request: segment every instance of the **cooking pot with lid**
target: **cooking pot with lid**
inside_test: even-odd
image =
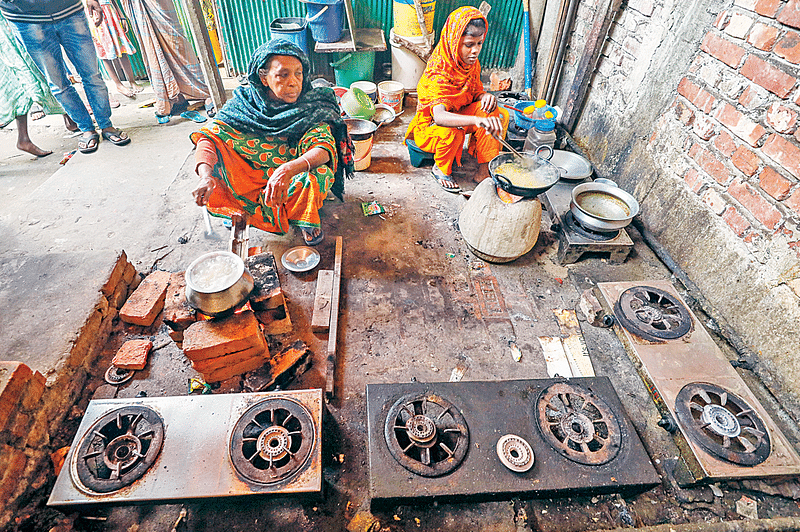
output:
[[[626,227],[639,212],[639,204],[633,196],[616,186],[612,186],[604,183],[590,182],[581,184],[573,188],[570,210],[577,221],[590,229],[601,231],[612,231]]]

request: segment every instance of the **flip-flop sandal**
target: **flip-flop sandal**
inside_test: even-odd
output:
[[[32,121],[38,120],[44,117],[45,113],[42,107],[37,104],[33,104],[30,110],[29,115]]]
[[[307,234],[303,229],[302,233],[305,244],[309,246],[315,246],[321,243],[324,239],[325,235],[324,230],[320,229],[320,233],[316,237],[309,239],[307,238]]]
[[[207,118],[202,116],[198,112],[194,111],[185,111],[180,114],[181,117],[188,119],[197,123],[202,123],[208,120]]]
[[[170,115],[161,115],[157,113],[155,113],[156,118],[158,123],[161,124],[165,124],[169,123],[170,119]]]
[[[211,103],[204,104],[207,115],[209,118],[213,118],[216,114],[216,111],[215,106],[213,102],[209,102]]]
[[[129,144],[131,140],[125,133],[119,130],[112,131],[102,131],[102,137],[106,140],[118,146],[123,146]]]
[[[461,187],[457,185],[457,183],[455,187],[448,187],[444,184],[448,181],[455,184],[449,176],[440,176],[431,170],[431,174],[433,177],[441,187],[443,189],[448,192],[453,193],[461,193]]]
[[[82,133],[78,143],[78,150],[82,153],[87,154],[95,152],[98,148],[100,138],[96,131]]]

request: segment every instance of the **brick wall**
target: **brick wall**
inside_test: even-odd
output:
[[[24,520],[25,516],[21,509],[38,497],[49,496],[40,489],[53,483],[54,473],[50,458],[52,451],[51,442],[72,407],[87,398],[86,384],[89,377],[105,369],[94,367],[107,341],[112,325],[128,295],[138,285],[139,277],[123,251],[111,267],[106,280],[98,294],[97,304],[88,314],[85,324],[72,340],[70,352],[64,354],[57,367],[44,375],[20,362],[0,361],[0,502],[0,529],[13,527],[13,520]]]
[[[796,419],[800,421],[800,329],[800,208],[800,133],[797,126],[800,103],[800,0],[627,0],[614,18],[573,136],[591,158],[600,176],[612,178],[640,201],[641,213],[637,218],[647,238],[665,254],[683,283],[740,353],[756,361],[755,371]],[[559,104],[564,105],[577,63],[583,51],[582,39],[574,37],[559,88]],[[600,15],[599,0],[584,0],[578,11],[580,28],[590,27]]]

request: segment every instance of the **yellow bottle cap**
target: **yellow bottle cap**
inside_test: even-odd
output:
[[[530,114],[535,110],[535,106],[534,105],[530,105],[523,109],[523,114]]]
[[[545,114],[545,118],[550,119],[554,117],[553,113],[549,111],[548,110]]]
[[[537,108],[541,108],[545,106],[546,106],[546,102],[544,99],[540,99],[536,101],[535,102],[535,107]]]

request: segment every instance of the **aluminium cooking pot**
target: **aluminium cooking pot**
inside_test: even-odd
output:
[[[240,307],[247,301],[254,286],[254,279],[239,256],[229,251],[215,251],[203,255],[194,260],[187,269],[185,275],[187,301],[191,307],[208,316],[215,317],[222,317],[232,314],[234,310]]]
[[[599,231],[612,231],[626,227],[639,212],[639,204],[633,196],[616,186],[612,186],[604,183],[591,182],[580,184],[573,188],[570,208],[573,215],[578,222],[591,229]]]
[[[519,161],[519,157],[512,153],[501,153],[489,162],[488,167],[494,183],[503,190],[511,194],[527,198],[534,198],[547,190],[557,183],[560,177],[558,168],[547,160],[552,154],[552,149],[547,145],[539,147],[534,153],[523,153],[525,161]],[[531,171],[541,185],[534,187],[526,187],[513,184],[510,179],[496,171],[499,166],[508,162],[517,162]],[[542,157],[539,153],[545,147],[549,152],[547,158]]]

